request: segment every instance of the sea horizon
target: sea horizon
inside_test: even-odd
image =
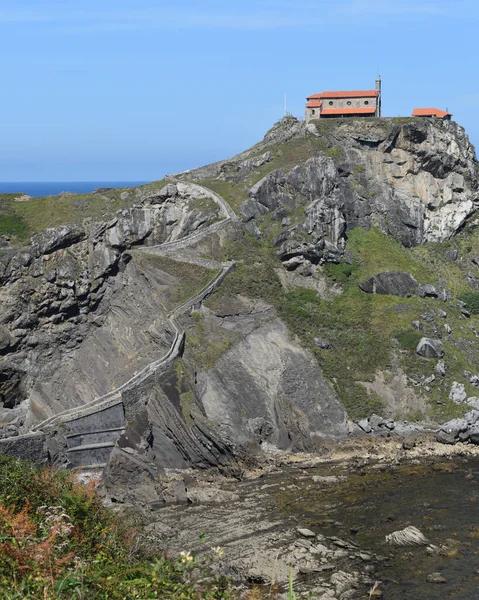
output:
[[[137,181],[109,181],[78,181],[24,182],[0,182],[0,194],[11,193],[19,193],[28,195],[32,197],[39,197],[57,195],[63,192],[82,193],[90,193],[99,188],[115,188],[132,187],[149,183],[147,180]]]

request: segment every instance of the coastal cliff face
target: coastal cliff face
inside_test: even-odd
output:
[[[207,467],[234,468],[264,451],[308,450],[357,432],[406,430],[412,424],[439,424],[470,410],[479,378],[479,323],[474,302],[479,286],[479,238],[474,217],[479,197],[476,154],[462,128],[453,122],[407,119],[366,119],[303,123],[288,118],[275,125],[262,142],[236,157],[140,188],[116,191],[101,190],[90,196],[57,199],[73,209],[56,226],[30,236],[13,229],[0,239],[0,435],[9,441],[36,428],[52,461],[71,463],[73,420],[121,405],[126,418],[119,426],[83,432],[98,444],[116,430],[105,478],[120,499],[127,481],[150,486],[166,468]],[[40,200],[2,199],[0,219],[18,218],[29,227]],[[420,356],[415,349],[423,337],[441,341],[444,356]],[[160,501],[165,491],[158,490],[152,495]]]

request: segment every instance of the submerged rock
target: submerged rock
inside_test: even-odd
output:
[[[404,529],[396,531],[386,536],[386,542],[400,546],[404,546],[427,545],[428,541],[426,537],[420,532],[420,530],[413,526],[409,526]]]
[[[430,574],[426,577],[426,581],[429,583],[446,583],[447,581],[442,574],[438,572],[435,572]]]

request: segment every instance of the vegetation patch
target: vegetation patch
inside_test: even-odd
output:
[[[234,211],[238,214],[239,206],[244,202],[249,199],[249,196],[247,190],[243,185],[237,184],[227,181],[220,180],[215,178],[207,178],[200,180],[194,180],[198,185],[202,185],[212,190],[225,199]]]
[[[186,333],[186,356],[194,358],[195,363],[201,368],[205,370],[212,369],[220,358],[226,353],[239,338],[237,334],[218,328],[211,331],[206,327],[200,313],[195,313],[200,316],[194,319],[194,325]]]
[[[280,267],[270,240],[259,241],[247,234],[242,239],[225,246],[224,251],[228,257],[243,261],[222,283],[218,290],[206,302],[214,308],[220,298],[241,294],[254,298],[261,298],[274,307],[291,332],[315,355],[324,373],[334,385],[337,393],[352,418],[357,419],[387,410],[383,400],[375,394],[368,392],[360,382],[374,381],[377,371],[392,371],[399,366],[418,387],[417,392],[428,401],[429,411],[424,417],[441,421],[464,413],[464,407],[453,403],[448,397],[452,381],[464,381],[463,371],[479,372],[479,344],[472,329],[479,330],[479,320],[475,324],[475,315],[468,320],[461,315],[458,307],[447,305],[447,321],[456,335],[447,340],[439,330],[446,350],[445,358],[446,376],[436,378],[428,393],[419,384],[433,373],[436,360],[419,357],[416,353],[417,344],[422,336],[436,337],[432,329],[429,334],[413,328],[412,323],[426,314],[431,314],[436,327],[442,328],[446,321],[434,312],[444,305],[437,299],[413,296],[409,298],[368,294],[359,290],[359,283],[373,275],[386,270],[410,272],[422,285],[431,282],[437,286],[438,272],[434,265],[415,249],[404,248],[397,241],[373,228],[368,231],[358,228],[348,232],[347,248],[353,256],[352,263],[326,264],[322,271],[330,278],[343,286],[343,293],[331,300],[323,300],[312,288],[296,288],[288,292],[282,287],[275,271]],[[331,343],[331,349],[321,349],[313,342],[316,336]],[[474,389],[466,383],[467,393],[474,395]],[[428,320],[422,322],[428,327]]]
[[[399,343],[401,347],[411,351],[415,351],[419,342],[423,336],[420,332],[407,330],[399,332],[394,336]]]
[[[466,309],[470,311],[473,314],[479,314],[479,291],[473,290],[465,290],[459,294],[459,298],[465,305]]]
[[[0,454],[0,598],[7,600],[66,599],[121,600],[169,598],[173,600],[222,599],[228,600],[233,598],[228,581],[211,573],[214,556],[210,557],[209,562],[199,560],[186,551],[178,560],[173,560],[158,552],[156,545],[149,545],[142,535],[138,518],[133,515],[117,514],[103,506],[96,492],[96,481],[85,484],[78,483],[71,472],[37,467]],[[195,571],[201,573],[200,582],[193,576]]]
[[[171,308],[182,304],[206,287],[214,278],[218,273],[220,269],[211,269],[195,264],[174,260],[168,257],[146,252],[135,252],[136,259],[140,264],[145,262],[156,269],[160,270],[176,279],[174,280],[165,292],[168,306]]]

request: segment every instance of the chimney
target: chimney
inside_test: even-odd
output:
[[[376,115],[377,117],[381,117],[381,78],[379,74],[375,81],[376,87],[376,91],[378,91],[377,106]]]

